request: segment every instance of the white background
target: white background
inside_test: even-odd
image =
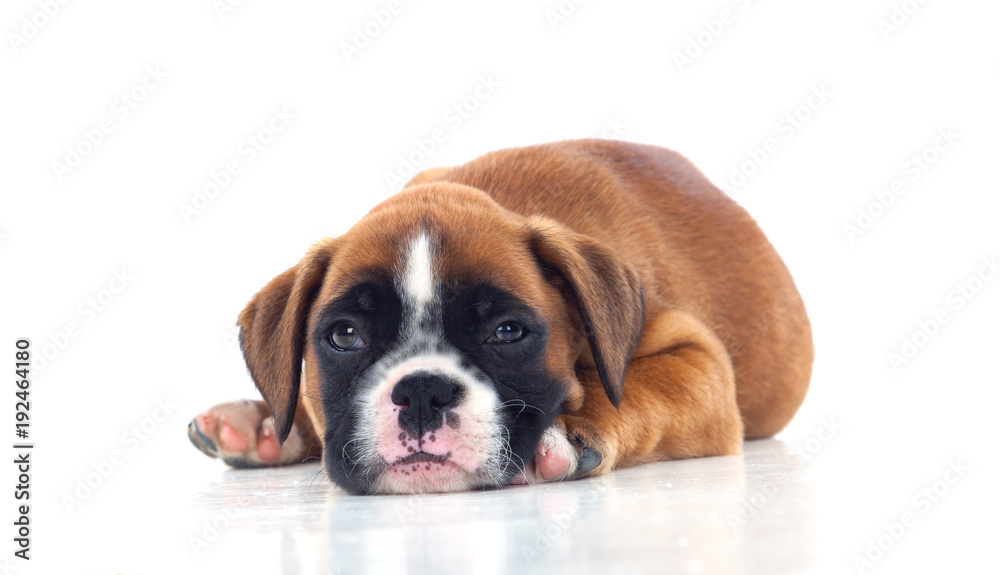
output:
[[[185,485],[196,485],[222,470],[187,445],[184,429],[191,416],[218,402],[256,395],[235,345],[235,318],[246,301],[273,276],[295,263],[313,241],[341,233],[392,190],[385,176],[439,127],[446,135],[419,167],[459,164],[491,149],[601,135],[680,150],[720,186],[771,137],[777,147],[732,195],[759,221],[797,279],[812,318],[817,352],[812,390],[797,418],[780,437],[790,442],[814,435],[826,416],[844,427],[813,462],[819,493],[818,557],[833,572],[855,572],[850,560],[956,459],[973,469],[871,572],[951,569],[971,564],[996,542],[997,472],[994,420],[1000,347],[1000,280],[977,279],[983,258],[1000,256],[997,185],[1000,79],[999,5],[991,2],[925,2],[892,33],[879,29],[900,1],[586,2],[555,23],[559,2],[402,2],[399,12],[350,59],[342,50],[387,3],[245,2],[220,16],[217,2],[71,2],[46,19],[41,1],[15,0],[0,8],[0,111],[0,356],[12,369],[15,338],[30,337],[38,356],[50,345],[45,370],[35,370],[32,391],[32,567],[59,564],[93,572],[151,572],[166,556],[191,561],[184,538],[197,522]],[[12,555],[13,465],[0,465],[1,550],[15,572],[32,572]],[[90,497],[68,512],[63,497],[116,449],[125,459]],[[271,120],[275,109],[287,109],[295,119],[251,160],[239,150]],[[180,212],[233,159],[240,173],[187,222]],[[948,318],[898,370],[889,359],[940,309]],[[157,399],[177,406],[144,441],[128,443],[130,428],[157,413]],[[471,97],[484,77],[499,85],[457,124],[447,110]],[[83,310],[123,269],[132,279],[95,314]],[[13,439],[14,386],[5,379],[0,437]],[[868,208],[896,179],[906,188],[886,209]],[[53,163],[67,163],[67,146],[88,152],[78,167],[63,175]],[[114,129],[88,151],[85,135],[103,122]],[[853,239],[843,226],[857,223],[862,208],[876,215]],[[941,129],[958,136],[944,151],[930,152]],[[959,307],[952,290],[966,284],[979,290]],[[936,160],[915,177],[910,161],[923,154]],[[120,98],[134,90],[140,99],[124,118]],[[799,113],[798,127],[791,134],[782,118]]]

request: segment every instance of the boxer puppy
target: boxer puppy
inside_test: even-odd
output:
[[[321,456],[331,480],[352,493],[435,492],[602,475],[619,468],[662,460],[741,453],[743,439],[772,436],[790,421],[807,392],[813,356],[810,327],[802,301],[788,271],[753,219],[679,154],[651,146],[599,140],[580,140],[498,151],[461,166],[424,171],[340,237],[318,241],[299,263],[267,284],[239,315],[240,341],[249,371],[264,400],[224,404],[196,417],[189,427],[189,438],[204,452],[237,467],[290,464]]]

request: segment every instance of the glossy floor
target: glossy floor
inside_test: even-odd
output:
[[[622,470],[602,478],[474,492],[411,496],[350,496],[331,485],[318,464],[259,470],[232,470],[201,455],[183,440],[183,431],[157,434],[109,472],[110,476],[89,492],[76,483],[62,494],[62,506],[40,505],[32,520],[37,527],[34,572],[141,573],[429,574],[502,573],[644,574],[663,573],[865,573],[982,572],[998,534],[996,522],[995,458],[951,440],[908,439],[913,420],[924,420],[925,410],[900,412],[898,437],[882,422],[856,409],[851,420],[805,414],[783,438],[747,442],[744,455],[659,463]],[[948,425],[956,429],[963,418],[957,413]],[[67,495],[80,497],[70,505]]]
[[[345,496],[312,481],[319,468],[294,468],[277,471],[227,472],[198,496],[205,508],[236,514],[242,505],[246,510],[230,527],[278,544],[279,554],[262,560],[279,560],[287,572],[380,573],[549,573],[571,566],[574,573],[734,572],[742,566],[761,571],[799,573],[814,563],[816,536],[811,488],[802,476],[806,467],[782,442],[772,440],[750,444],[746,456],[692,460],[644,466],[592,480],[467,493],[438,495],[358,497]],[[777,536],[785,550],[777,566],[769,555]],[[233,554],[246,545],[233,536],[223,542]]]

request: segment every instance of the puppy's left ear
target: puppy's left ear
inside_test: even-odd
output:
[[[620,406],[626,368],[641,336],[644,320],[644,305],[639,274],[636,270],[594,239],[575,232],[555,221],[545,218],[534,218],[529,222],[528,242],[544,272],[555,273],[563,279],[569,287],[583,321],[583,327],[602,383],[609,399],[616,408]]]
[[[291,429],[299,395],[304,346],[307,339],[306,329],[309,312],[325,276],[333,253],[332,239],[315,245],[297,265],[276,277],[257,293],[240,314],[238,321],[240,329],[239,339],[244,358],[253,381],[270,408],[275,422],[275,429],[279,443],[286,439]]]

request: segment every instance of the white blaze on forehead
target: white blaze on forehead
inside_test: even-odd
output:
[[[432,265],[432,258],[429,240],[426,234],[422,233],[411,242],[408,253],[404,283],[405,294],[418,308],[427,305],[433,297],[434,281]]]

